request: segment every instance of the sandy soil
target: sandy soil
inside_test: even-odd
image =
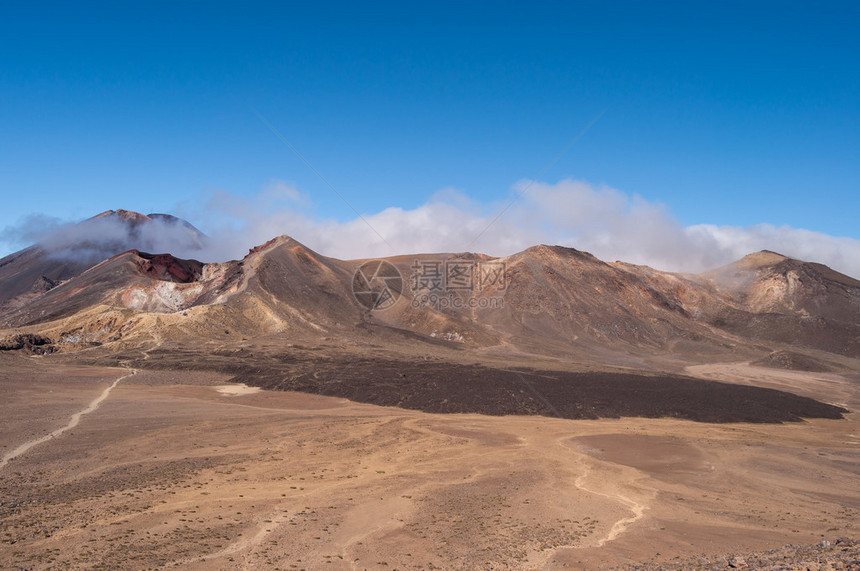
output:
[[[237,396],[253,394],[261,390],[259,387],[250,387],[244,384],[232,384],[230,385],[224,385],[215,388],[218,393],[227,396]]]
[[[596,568],[706,554],[760,550],[840,536],[856,537],[860,502],[860,423],[855,412],[842,419],[783,424],[710,424],[670,419],[567,420],[538,417],[431,414],[300,393],[238,390],[224,394],[224,379],[184,373],[142,371],[112,384],[129,371],[78,367],[30,367],[31,361],[4,360],[0,382],[0,442],[4,454],[67,425],[78,412],[79,423],[13,457],[0,471],[0,568],[71,568],[308,569],[467,569]],[[841,403],[857,402],[851,383],[843,379]],[[810,387],[818,387],[822,374],[810,374]],[[95,409],[90,405],[112,387]]]
[[[78,425],[82,417],[95,411],[104,400],[108,397],[110,393],[122,380],[127,378],[136,373],[136,371],[132,370],[126,374],[117,378],[112,384],[107,387],[84,408],[70,416],[69,422],[45,435],[28,441],[18,446],[13,450],[3,455],[0,459],[0,468],[2,468],[11,460],[26,453],[32,448],[59,436]]]
[[[726,362],[689,366],[684,369],[688,374],[705,379],[777,389],[812,398],[832,404],[857,410],[860,406],[860,377],[856,373],[847,375],[832,373],[780,370],[759,366],[755,366],[748,362]]]

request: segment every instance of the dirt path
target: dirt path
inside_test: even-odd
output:
[[[600,547],[607,543],[616,539],[628,529],[628,527],[643,517],[647,506],[636,501],[628,497],[621,493],[616,489],[608,493],[586,485],[585,482],[589,477],[591,469],[586,467],[585,472],[575,480],[575,486],[579,489],[591,494],[598,495],[620,503],[627,507],[632,511],[633,515],[629,517],[619,519],[614,523],[605,537],[598,540],[595,546]],[[619,485],[615,482],[615,486]]]
[[[44,436],[25,443],[5,455],[0,461],[0,469],[4,468],[10,460],[24,454],[34,447],[60,435],[65,432],[77,426],[83,416],[96,410],[100,405],[108,396],[113,389],[124,379],[136,373],[133,369],[129,374],[123,376],[117,379],[108,387],[84,409],[72,415],[68,423],[64,426],[55,430]]]

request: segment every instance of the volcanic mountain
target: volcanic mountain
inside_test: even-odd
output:
[[[58,326],[57,319],[87,320],[80,314],[97,305],[108,311],[166,314],[217,306],[238,324],[249,311],[265,314],[265,319],[237,326],[244,336],[293,330],[341,333],[363,323],[474,346],[490,347],[503,342],[552,354],[578,348],[622,348],[627,352],[666,353],[679,346],[686,348],[759,343],[789,344],[850,356],[860,354],[860,282],[819,264],[804,262],[764,250],[725,267],[697,275],[670,273],[624,263],[606,263],[585,252],[558,246],[537,246],[505,258],[493,258],[477,254],[443,254],[404,256],[387,259],[402,275],[402,297],[387,311],[370,311],[355,301],[353,278],[362,261],[344,261],[322,256],[285,235],[251,250],[243,260],[214,265],[179,259],[168,253],[145,253],[161,223],[184,229],[190,242],[200,245],[205,236],[188,223],[168,215],[144,215],[120,210],[105,212],[78,225],[73,244],[61,236],[0,259],[0,319],[6,327],[29,326],[48,331]],[[428,300],[427,294],[443,290],[418,283],[421,269],[439,272],[459,267],[469,280]],[[486,267],[496,268],[496,282],[482,287],[477,281]],[[104,252],[110,253],[92,264],[92,256]]]
[[[752,254],[728,266],[701,274],[677,274],[621,262],[607,263],[577,249],[540,245],[501,259],[472,253],[401,256],[380,260],[339,260],[321,255],[285,235],[252,249],[242,260],[208,264],[144,250],[147,226],[165,224],[184,229],[191,242],[205,238],[189,224],[170,217],[111,211],[84,223],[93,226],[103,219],[126,230],[119,239],[34,246],[0,260],[0,325],[7,335],[32,334],[51,339],[53,349],[97,362],[169,367],[206,367],[235,374],[237,380],[270,387],[340,394],[358,400],[448,412],[477,410],[486,392],[458,396],[471,405],[453,405],[450,398],[428,393],[440,377],[456,383],[447,367],[455,367],[464,378],[497,378],[492,390],[507,386],[529,369],[557,372],[534,376],[532,383],[551,383],[541,390],[546,394],[573,383],[566,375],[587,372],[652,374],[683,371],[686,366],[722,360],[766,360],[774,366],[815,366],[830,370],[860,370],[860,282],[819,264],[796,260],[768,251]],[[381,282],[392,302],[385,310],[365,307],[354,293],[358,282],[368,285],[378,277],[382,262],[400,279]],[[510,400],[514,385],[500,392],[495,412],[547,410],[540,402]],[[70,253],[111,251],[133,246],[92,263]],[[367,377],[377,378],[384,387],[362,388]],[[628,382],[606,378],[600,387]],[[572,409],[563,414],[595,414]]]
[[[125,210],[109,210],[79,223],[60,227],[48,232],[40,242],[23,250],[0,259],[0,311],[16,307],[36,298],[63,282],[79,275],[88,269],[110,257],[135,248],[147,251],[158,251],[169,246],[187,251],[201,250],[206,236],[186,221],[167,214],[153,214],[145,215]]]

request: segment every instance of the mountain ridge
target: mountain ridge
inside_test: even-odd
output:
[[[606,354],[608,358],[643,362],[680,353],[693,360],[734,352],[761,359],[769,352],[791,349],[854,357],[860,353],[860,282],[822,265],[793,259],[768,250],[752,253],[731,264],[699,274],[665,272],[647,266],[603,261],[587,252],[563,246],[540,244],[509,256],[493,257],[478,253],[402,255],[379,259],[394,265],[402,278],[401,297],[389,310],[373,311],[361,306],[352,292],[355,271],[368,260],[341,260],[324,256],[285,234],[253,248],[240,260],[212,264],[131,248],[81,270],[81,265],[59,271],[51,265],[62,262],[28,248],[0,260],[0,328],[57,336],[68,330],[97,331],[107,314],[113,324],[91,338],[99,343],[134,342],[151,336],[203,340],[224,330],[247,339],[270,335],[291,335],[301,338],[362,338],[362,328],[405,332],[431,344],[443,340],[452,351],[459,347],[482,351],[504,346],[548,357],[578,360],[585,356]],[[473,279],[483,265],[503,268],[503,282],[442,292],[428,304],[415,303],[432,291],[413,288],[417,262],[438,269],[462,265]],[[152,216],[120,210],[97,215],[139,226],[153,223]],[[497,301],[496,308],[481,303],[489,299]],[[167,318],[191,315],[192,319]]]

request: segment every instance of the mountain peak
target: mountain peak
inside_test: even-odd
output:
[[[121,209],[115,210],[107,210],[96,215],[88,220],[93,220],[107,218],[118,218],[121,220],[135,224],[152,220],[150,216],[133,211]]]
[[[531,259],[563,263],[569,262],[573,260],[577,260],[581,263],[594,263],[603,264],[605,263],[590,253],[565,246],[540,244],[542,245],[532,246],[508,258],[511,259]]]
[[[755,267],[763,267],[777,264],[790,259],[791,258],[770,250],[761,250],[761,251],[749,254],[738,260],[735,264],[739,266],[750,268]]]
[[[169,214],[161,213],[154,213],[144,214],[134,211],[121,209],[115,210],[107,210],[96,215],[84,221],[84,223],[97,220],[106,219],[116,219],[128,223],[133,227],[143,223],[158,221],[174,224],[179,224],[194,230],[197,234],[203,234],[191,224],[183,219]]]
[[[299,246],[304,248],[304,245],[289,236],[285,234],[275,237],[262,244],[250,248],[247,257],[258,253],[284,245],[291,247]]]

